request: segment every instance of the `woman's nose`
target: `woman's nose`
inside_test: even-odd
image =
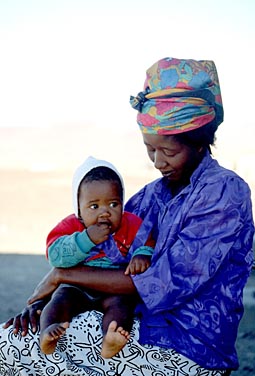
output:
[[[155,151],[154,156],[154,164],[155,168],[161,170],[166,167],[167,163],[165,160],[164,155],[159,151]]]

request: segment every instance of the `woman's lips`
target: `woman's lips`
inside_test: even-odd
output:
[[[168,171],[170,172],[161,172],[164,177],[168,178],[175,172],[172,171]]]

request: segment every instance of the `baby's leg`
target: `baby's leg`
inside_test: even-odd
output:
[[[69,324],[73,317],[87,309],[87,301],[82,291],[78,288],[74,286],[60,285],[56,291],[53,294],[49,302],[42,311],[40,319],[40,343],[41,351],[46,354],[50,354],[54,352],[59,339],[65,332],[69,325]]]
[[[106,298],[102,303],[104,315],[103,320],[103,329],[104,337],[102,346],[101,355],[105,358],[110,358],[117,354],[126,344],[130,337],[130,332],[132,327],[133,321],[133,313],[135,305],[134,303],[135,297],[132,302],[129,296],[110,296]]]

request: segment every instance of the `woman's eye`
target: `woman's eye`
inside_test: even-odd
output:
[[[156,150],[152,148],[147,146],[147,152],[150,153],[154,153],[155,151]]]
[[[164,149],[163,152],[166,156],[170,157],[174,157],[176,154],[177,153],[167,149]]]

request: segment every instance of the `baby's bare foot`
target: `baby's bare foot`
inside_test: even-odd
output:
[[[65,334],[66,330],[69,326],[69,322],[64,322],[62,323],[52,324],[42,331],[40,335],[40,343],[41,351],[45,354],[50,354],[54,352],[57,344],[58,339],[63,335]]]
[[[116,321],[112,321],[109,325],[107,332],[103,340],[102,348],[101,353],[102,357],[106,358],[110,358],[117,354],[126,344],[130,338],[130,334],[121,327],[117,327],[117,323]]]

